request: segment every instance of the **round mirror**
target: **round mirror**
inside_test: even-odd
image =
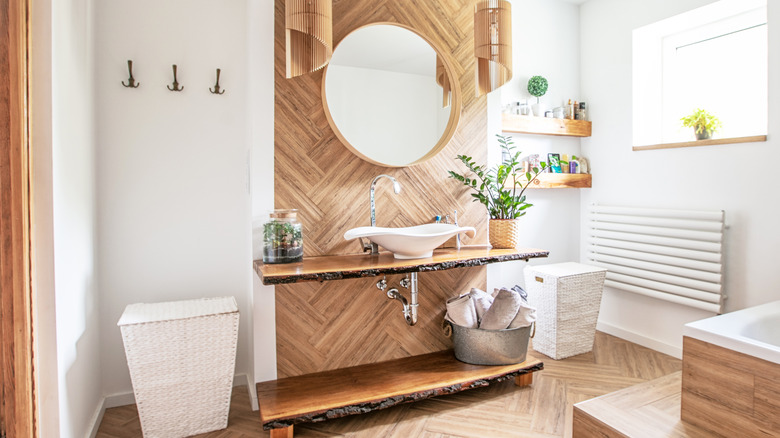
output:
[[[456,81],[451,80],[453,70],[449,59],[433,48],[429,41],[409,28],[394,24],[375,24],[359,28],[349,34],[338,44],[324,73],[322,95],[326,116],[337,137],[358,156],[374,164],[389,167],[399,167],[417,164],[427,160],[443,149],[452,137],[460,115],[460,91]]]

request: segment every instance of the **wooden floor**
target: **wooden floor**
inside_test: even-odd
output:
[[[295,437],[441,437],[550,437],[571,436],[572,406],[577,403],[681,370],[681,361],[671,357],[602,333],[598,333],[593,352],[558,361],[553,360],[529,350],[544,362],[544,370],[534,374],[534,384],[527,388],[519,388],[511,381],[441,397],[395,407],[372,413],[295,427]],[[257,411],[251,411],[246,387],[235,387],[233,395],[228,429],[199,436],[213,438],[266,437],[270,434],[262,429]],[[135,405],[107,409],[97,435],[104,438],[141,437],[140,426]]]

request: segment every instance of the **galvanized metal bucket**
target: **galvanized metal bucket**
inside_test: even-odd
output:
[[[452,335],[455,357],[462,362],[478,365],[507,365],[523,362],[526,358],[529,340],[533,326],[500,330],[488,330],[463,327],[450,322],[452,329]]]

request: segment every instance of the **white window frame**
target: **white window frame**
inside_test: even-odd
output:
[[[766,23],[766,0],[722,0],[712,4],[633,30],[633,146],[639,146],[663,144],[664,120],[664,99],[669,99],[672,90],[664,89],[664,78],[674,67],[668,63],[675,56],[669,56],[677,47],[749,27],[762,17]]]

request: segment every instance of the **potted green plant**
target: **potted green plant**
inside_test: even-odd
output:
[[[513,248],[517,247],[519,235],[519,218],[526,214],[526,210],[533,205],[526,201],[525,191],[538,175],[546,169],[546,163],[540,163],[541,168],[537,167],[531,168],[529,172],[524,172],[522,162],[520,158],[521,152],[515,152],[511,136],[497,135],[498,142],[502,150],[503,161],[489,170],[486,165],[479,165],[474,162],[473,158],[465,155],[457,155],[456,159],[463,163],[473,175],[467,176],[452,170],[448,171],[449,176],[475,192],[471,194],[475,202],[480,202],[485,206],[489,215],[489,242],[495,248]]]
[[[547,93],[548,87],[548,81],[543,77],[538,75],[532,77],[529,79],[527,88],[529,93],[533,96],[537,98],[537,103],[531,106],[535,116],[542,117],[544,116],[545,109],[544,105],[540,103],[540,97]]]
[[[702,140],[711,138],[712,134],[721,128],[722,124],[718,118],[707,111],[702,109],[696,109],[693,113],[680,119],[684,127],[692,127],[697,140]]]

